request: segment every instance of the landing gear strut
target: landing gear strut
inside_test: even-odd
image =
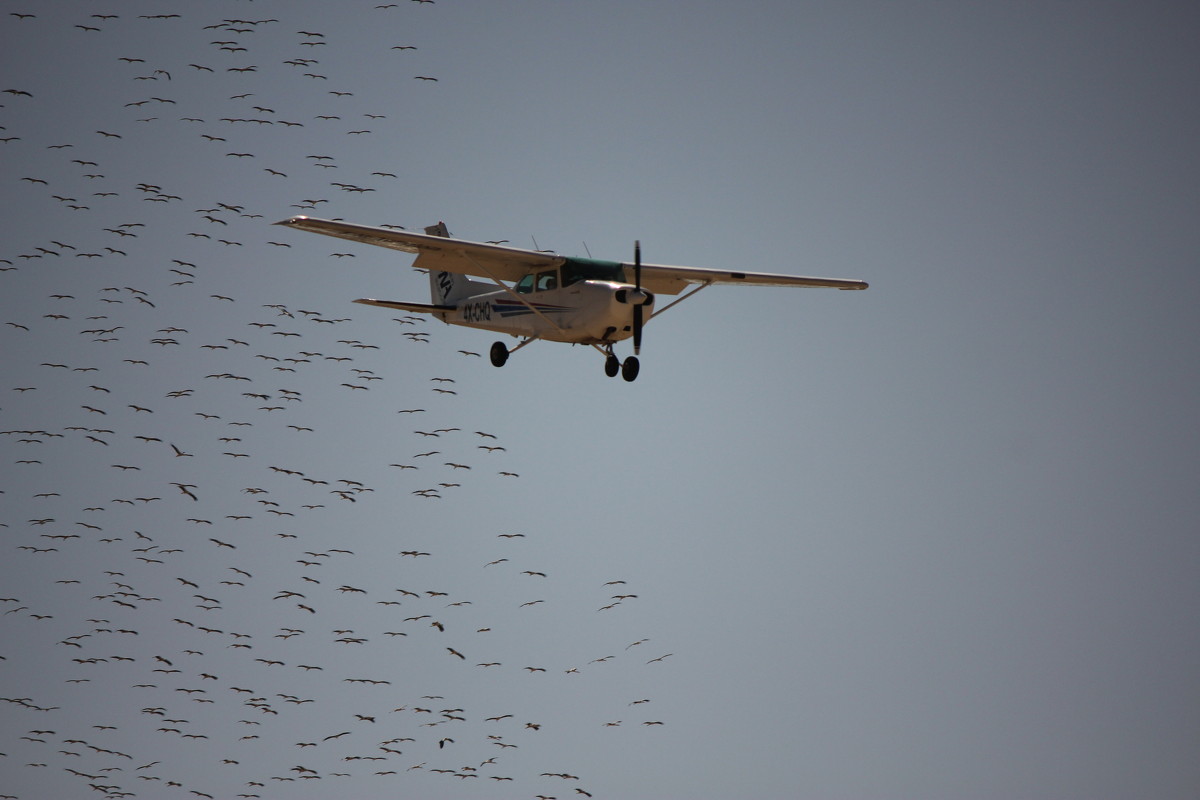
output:
[[[498,367],[504,366],[509,356],[509,352],[504,342],[497,341],[492,344],[490,351],[490,359],[493,366]]]

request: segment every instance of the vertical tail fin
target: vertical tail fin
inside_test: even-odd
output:
[[[438,264],[440,254],[422,253],[412,266],[428,270],[432,303],[436,305],[454,305],[461,299],[493,289],[491,285],[473,281],[461,273],[445,271]],[[449,238],[450,234],[444,222],[440,221],[436,224],[425,228],[425,234]]]

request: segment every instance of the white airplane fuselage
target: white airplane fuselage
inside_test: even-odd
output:
[[[432,314],[447,323],[505,333],[518,337],[531,337],[545,340],[586,344],[600,344],[623,340],[632,336],[633,313],[636,291],[632,284],[598,280],[583,280],[564,287],[533,291],[515,296],[513,291],[501,290],[472,295],[458,300],[454,311],[440,311]],[[648,320],[653,310],[653,299],[651,295],[643,306],[644,318]]]

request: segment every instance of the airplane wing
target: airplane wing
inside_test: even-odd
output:
[[[417,254],[416,267],[515,282],[531,271],[572,263],[588,265],[599,274],[609,272],[614,280],[633,282],[633,267],[629,264],[563,257],[555,254],[431,235],[304,216],[294,216],[274,224],[330,236]],[[642,281],[645,288],[658,294],[678,294],[690,284],[737,284],[757,286],[814,287],[859,290],[869,288],[865,281],[795,276],[767,273],[647,264],[642,264]]]
[[[642,264],[642,285],[650,291],[661,294],[678,294],[690,284],[736,284],[757,286],[806,287],[813,288],[833,288],[845,290],[861,290],[869,287],[866,281],[785,275],[780,274],[687,267]],[[626,280],[633,281],[633,270],[631,265],[626,265]]]
[[[418,267],[515,282],[531,271],[560,265],[566,260],[558,255],[451,238],[304,216],[295,216],[276,223],[283,226],[420,255]]]

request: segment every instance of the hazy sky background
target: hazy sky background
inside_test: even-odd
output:
[[[0,21],[0,184],[3,188],[0,598],[0,795],[39,797],[410,797],[1193,798],[1200,784],[1197,313],[1200,241],[1199,10],[1186,3],[451,2],[230,2],[12,3]],[[405,255],[270,226],[295,212],[417,229],[443,219],[455,236],[627,261],[638,238],[649,262],[869,280],[867,293],[714,286],[648,325],[636,383],[607,379],[592,349],[535,342],[497,371],[485,357],[494,335],[349,303],[358,296],[426,302],[429,284]]]

